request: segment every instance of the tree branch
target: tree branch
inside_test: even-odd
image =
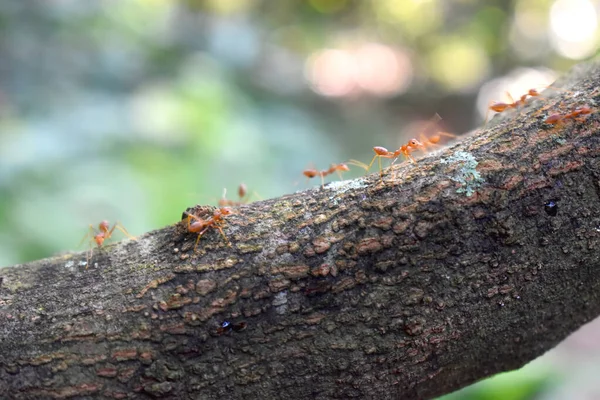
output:
[[[485,130],[475,132],[460,143],[424,159],[394,167],[381,183],[378,174],[240,207],[225,219],[224,230],[232,244],[230,248],[214,228],[201,238],[197,253],[192,252],[196,237],[181,223],[94,252],[92,267],[85,269],[85,253],[64,255],[0,270],[3,281],[0,291],[0,397],[20,399],[102,396],[109,398],[297,399],[330,398],[424,399],[448,393],[489,375],[521,366],[551,348],[584,323],[600,314],[600,281],[598,251],[600,243],[600,175],[598,121],[596,112],[555,126],[542,123],[550,112],[568,113],[578,106],[596,104],[600,77],[598,61],[574,69],[562,82],[565,89],[546,99],[532,101],[524,110],[506,112]]]

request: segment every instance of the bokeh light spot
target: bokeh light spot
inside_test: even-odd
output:
[[[366,91],[379,96],[385,96],[399,93],[405,91],[412,81],[413,73],[412,65],[408,55],[404,52],[395,52],[390,47],[372,43],[363,46],[358,49],[355,54],[357,65],[356,81],[358,85]]]
[[[343,9],[347,5],[347,0],[309,0],[312,7],[316,10],[322,13],[334,13]]]
[[[551,42],[555,50],[560,54],[565,57],[573,59],[579,59],[587,57],[593,53],[596,47],[597,39],[598,17],[593,4],[588,0],[557,0],[552,6],[550,10],[550,26]]]
[[[355,85],[354,79],[355,67],[354,59],[348,52],[334,49],[326,49],[315,54],[309,58],[308,67],[308,79],[312,84],[315,91],[326,96],[343,96],[349,94],[353,89]]]
[[[324,96],[340,96],[355,95],[365,92],[378,97],[386,97],[404,92],[411,84],[413,77],[413,69],[411,60],[407,52],[376,43],[365,43],[352,50],[328,49],[314,54],[308,59],[306,67],[306,75],[314,91]]]
[[[250,8],[255,4],[255,0],[205,0],[205,6],[211,11],[220,14],[225,14],[225,15],[244,11]]]
[[[458,39],[448,39],[444,44],[437,47],[431,54],[429,66],[431,70],[432,76],[449,90],[466,91],[477,85],[487,74],[489,70],[489,61],[484,51],[476,44],[468,42],[463,38]]]
[[[391,0],[378,0],[373,2],[373,6],[380,20],[401,28],[406,34],[415,37],[432,31],[438,28],[442,22],[443,18],[442,12],[443,8],[437,0],[407,0],[403,1]]]

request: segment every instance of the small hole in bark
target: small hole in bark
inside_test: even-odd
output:
[[[556,202],[552,200],[548,201],[544,204],[544,209],[546,213],[550,216],[556,216],[558,212],[558,206]]]

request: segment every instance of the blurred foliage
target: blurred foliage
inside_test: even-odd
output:
[[[521,370],[499,374],[491,378],[448,395],[443,396],[438,400],[524,400],[540,398],[544,390],[550,387],[550,375],[546,368],[534,367],[527,366]]]
[[[480,124],[483,116],[474,103],[484,82],[507,75],[520,66],[565,70],[574,62],[552,48],[549,16],[553,0],[474,1],[470,0],[316,0],[294,1],[226,0],[110,0],[90,2],[73,0],[31,0],[0,3],[0,252],[0,265],[11,265],[74,249],[89,224],[119,220],[135,235],[176,222],[185,208],[197,203],[215,204],[225,187],[234,195],[238,184],[244,182],[263,199],[319,184],[306,183],[300,172],[313,163],[319,170],[351,158],[370,161],[374,144],[394,149],[414,135],[413,122],[441,113],[446,131],[463,132]],[[488,399],[474,391],[467,398]],[[345,176],[354,178],[362,173],[355,170]]]

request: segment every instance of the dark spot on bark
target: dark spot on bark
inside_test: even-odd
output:
[[[558,206],[556,201],[552,200],[548,201],[544,204],[544,209],[546,213],[550,216],[556,216],[558,212]]]

